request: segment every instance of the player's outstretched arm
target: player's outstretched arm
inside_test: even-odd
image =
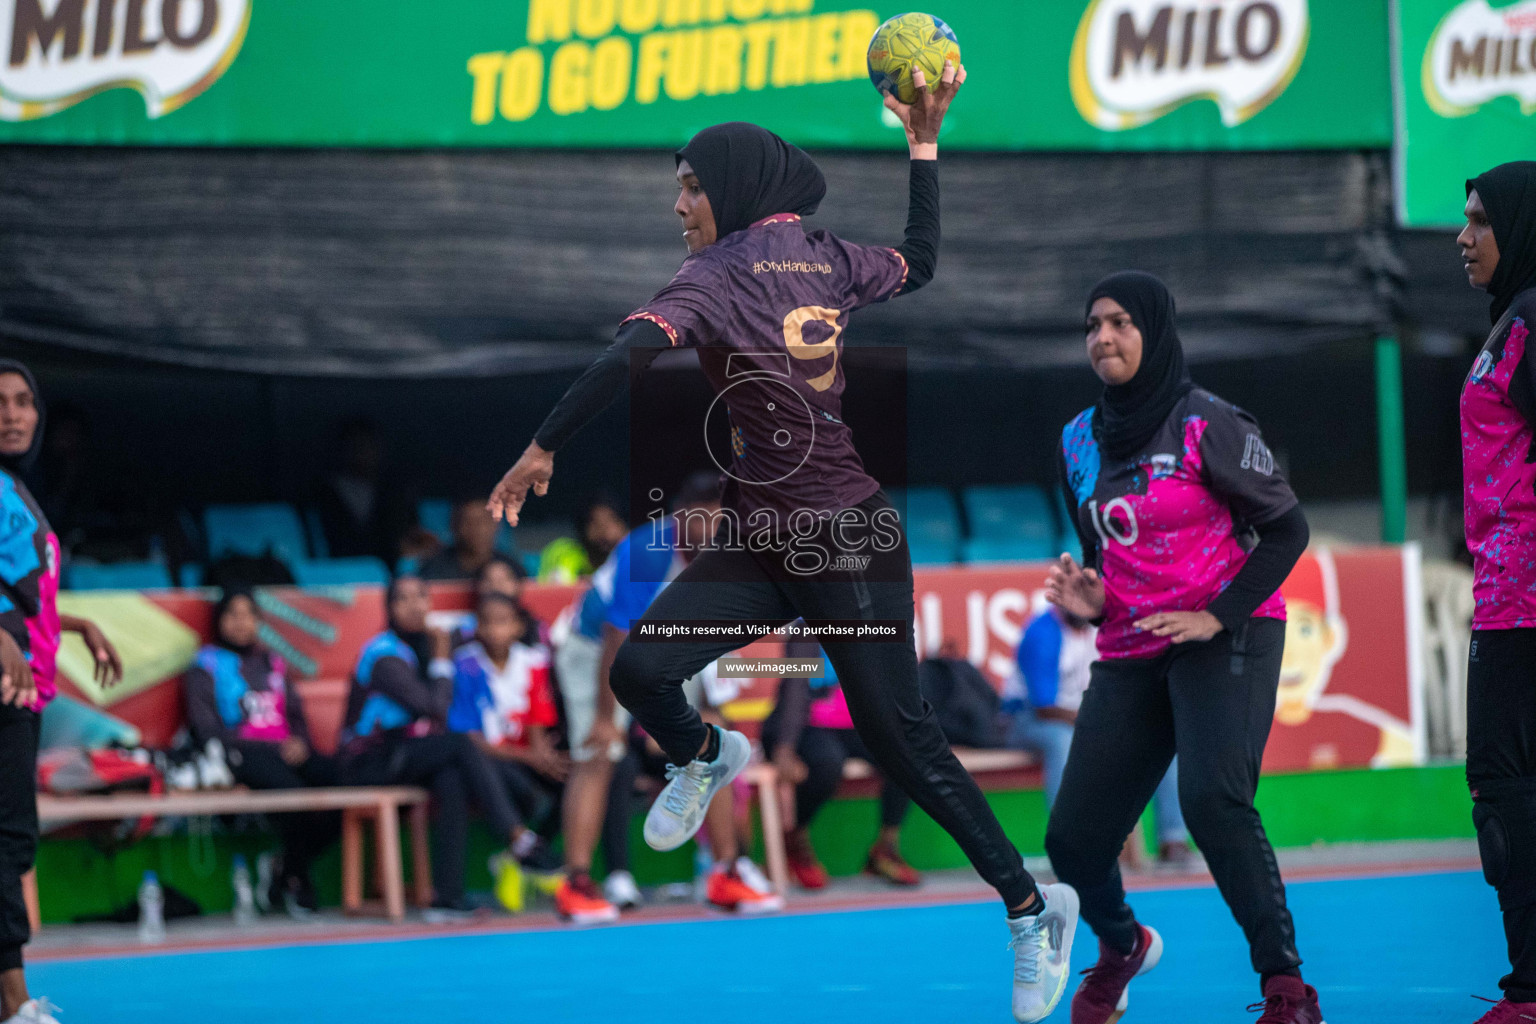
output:
[[[667,336],[657,324],[642,320],[630,320],[621,326],[614,342],[604,353],[567,391],[535,434],[535,438],[493,491],[487,506],[493,516],[515,526],[530,489],[538,496],[546,495],[552,477],[554,453],[571,439],[584,425],[610,405],[627,386],[632,359],[639,358],[642,369],[670,344]]]
[[[965,69],[946,62],[941,81],[935,90],[929,92],[922,70],[914,70],[913,81],[918,91],[914,104],[904,104],[887,92],[884,105],[901,119],[906,132],[911,156],[909,212],[904,242],[897,249],[906,261],[908,271],[906,281],[898,294],[907,294],[930,282],[935,272],[940,238],[939,217],[939,189],[937,171],[938,135],[944,115],[966,77]]]

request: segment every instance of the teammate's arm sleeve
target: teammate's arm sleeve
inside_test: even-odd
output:
[[[1056,703],[1059,686],[1062,633],[1055,617],[1047,611],[1030,624],[1021,641],[1017,657],[1030,705],[1036,708],[1053,707]]]
[[[1512,320],[1504,341],[1505,348],[1512,342],[1517,325],[1521,333],[1522,349],[1518,356],[1518,360],[1510,378],[1507,392],[1510,402],[1528,423],[1536,426],[1536,361],[1531,358],[1529,334],[1524,319]],[[1531,455],[1536,456],[1536,445],[1532,446]],[[1527,461],[1536,461],[1535,457]]]
[[[234,733],[225,724],[218,710],[213,676],[200,666],[195,665],[183,675],[183,688],[188,728],[195,742],[200,746],[215,738],[227,743],[233,739]]]
[[[911,160],[909,176],[909,210],[904,242],[896,249],[906,263],[906,278],[895,294],[908,294],[917,290],[932,280],[936,269],[940,239],[940,193],[937,160]]]
[[[1279,517],[1255,528],[1259,538],[1259,543],[1227,588],[1213,600],[1206,610],[1216,617],[1228,631],[1233,631],[1251,617],[1261,604],[1278,591],[1307,547],[1310,535],[1308,523],[1299,505],[1295,505]]]
[[[535,441],[544,451],[557,452],[587,423],[610,405],[626,389],[632,364],[638,363],[640,369],[647,368],[660,352],[671,345],[669,337],[659,325],[650,320],[632,319],[621,325],[612,344],[567,391],[536,432]]]
[[[448,700],[440,702],[440,694],[403,659],[395,656],[387,656],[379,659],[374,665],[370,682],[371,689],[389,698],[414,715],[442,718],[452,698],[452,679],[448,680],[449,685]]]
[[[307,746],[311,745],[311,741],[308,724],[302,697],[291,679],[285,679],[285,715],[290,735],[302,740]]]
[[[1206,427],[1200,440],[1200,456],[1205,479],[1211,490],[1227,502],[1241,526],[1255,528],[1279,518],[1297,505],[1298,501],[1264,441],[1258,424],[1249,414],[1235,407],[1213,403],[1206,416]]]

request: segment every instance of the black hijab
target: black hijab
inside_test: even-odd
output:
[[[1498,265],[1488,287],[1492,299],[1491,320],[1495,325],[1499,322],[1515,297],[1521,292],[1536,287],[1536,161],[1517,161],[1500,165],[1466,183],[1467,192],[1477,191],[1488,216],[1500,253]]]
[[[1086,305],[1085,319],[1097,299],[1107,297],[1121,304],[1143,336],[1140,367],[1130,381],[1120,385],[1107,385],[1096,408],[1095,434],[1105,452],[1117,460],[1132,457],[1150,442],[1178,403],[1194,387],[1184,362],[1182,347],[1174,325],[1175,303],[1166,286],[1157,277],[1140,271],[1124,271],[1103,279],[1092,289]]]
[[[24,364],[10,359],[0,359],[0,374],[13,373],[20,375],[25,379],[31,391],[38,414],[38,420],[29,449],[23,454],[16,456],[7,456],[0,453],[0,467],[14,474],[27,473],[35,463],[41,450],[45,420],[45,406],[34,376]]]
[[[393,606],[400,584],[410,580],[422,582],[421,578],[410,573],[406,573],[392,577],[387,587],[385,597],[385,606],[388,628],[410,648],[417,657],[419,671],[424,676],[433,656],[433,646],[430,634],[425,631],[411,633],[399,627],[394,615]]]
[[[714,215],[718,239],[745,228],[759,220],[778,213],[814,214],[826,192],[825,180],[818,166],[806,153],[763,128],[743,121],[717,125],[700,131],[675,155],[678,162],[687,160],[704,189]]]
[[[259,641],[246,645],[237,645],[229,641],[222,633],[222,621],[225,614],[235,600],[243,598],[251,602],[253,608],[257,608],[254,591],[250,587],[240,586],[233,586],[225,589],[214,608],[213,626],[214,642],[218,646],[243,656],[259,647]]]

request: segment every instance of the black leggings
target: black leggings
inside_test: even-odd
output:
[[[235,781],[252,789],[265,790],[334,786],[339,783],[339,768],[336,759],[312,752],[299,766],[292,766],[282,759],[277,743],[237,741],[231,745],[228,758]],[[313,861],[341,835],[341,814],[335,811],[312,811],[273,815],[273,820],[283,842],[282,877],[308,880]]]
[[[1498,892],[1512,970],[1499,982],[1510,1002],[1536,1002],[1536,629],[1474,630],[1469,661],[1466,774],[1474,799],[1474,820],[1477,825],[1485,875]]]
[[[914,646],[909,635],[896,642],[828,640],[822,645],[842,684],[855,726],[877,768],[903,789],[957,841],[982,876],[1011,907],[1027,902],[1037,889],[977,785],[955,757],[919,687]],[[704,551],[657,597],[640,621],[686,620],[790,622],[801,616],[811,620],[890,620],[912,625],[914,613],[913,584],[905,536],[893,550],[873,553],[868,568],[798,576],[784,569],[782,553],[755,553],[717,548]],[[685,764],[695,756],[707,737],[706,727],[681,690],[683,681],[740,645],[738,641],[635,642],[633,631],[617,654],[609,676],[616,697],[675,763]],[[867,511],[889,505],[881,493],[859,506]],[[860,531],[845,529],[845,543]]]
[[[470,799],[482,809],[498,839],[506,840],[521,825],[503,787],[486,760],[467,734],[452,733],[417,737],[389,737],[370,745],[343,763],[343,779],[349,785],[423,785],[431,790],[434,821],[432,832],[432,871],[436,905],[457,906],[463,902]]]
[[[1210,641],[1176,646],[1154,658],[1097,661],[1079,712],[1061,787],[1049,818],[1046,849],[1061,880],[1075,886],[1081,899],[1082,917],[1107,944],[1129,954],[1137,938],[1133,912],[1127,904],[1117,859],[1122,847],[1177,752],[1179,759],[1179,799],[1191,834],[1206,859],[1220,891],[1247,938],[1254,970],[1265,976],[1293,971],[1300,963],[1280,873],[1254,802],[1263,751],[1271,728],[1285,635],[1284,622],[1251,618],[1237,636],[1225,631]]]
[[[806,777],[796,788],[796,825],[801,828],[808,827],[822,807],[834,796],[842,781],[844,764],[850,756],[874,762],[855,729],[837,729],[808,726],[802,730],[795,751],[808,770]],[[880,819],[882,827],[898,827],[903,823],[911,802],[904,790],[882,777],[880,796]],[[762,736],[765,749],[771,750],[776,743],[778,728],[777,718],[771,715],[764,723]]]
[[[36,800],[37,757],[40,720],[38,712],[0,704],[0,973],[23,967],[22,949],[31,936],[23,893],[22,876],[33,867],[38,839]]]

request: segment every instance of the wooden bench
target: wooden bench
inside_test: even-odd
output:
[[[749,766],[741,775],[756,791],[763,841],[769,877],[779,895],[788,893],[790,882],[784,838],[784,824],[794,819],[793,787],[779,780],[776,769],[771,762],[760,762]],[[1020,750],[954,748],[956,756],[984,789],[1032,785],[1038,782],[1038,760],[1032,755]],[[874,767],[861,759],[851,758],[845,762],[840,796],[863,789],[878,780]]]
[[[342,815],[342,901],[345,912],[354,914],[373,909],[364,904],[363,865],[363,823],[373,821],[376,851],[376,876],[384,913],[394,923],[405,919],[405,892],[400,848],[399,813],[403,808],[409,815],[415,905],[428,906],[432,898],[428,829],[428,791],[413,787],[339,787],[284,790],[249,790],[242,788],[213,791],[179,792],[162,795],[120,794],[105,796],[38,796],[39,823],[56,826],[74,822],[228,814],[340,811]],[[39,922],[35,881],[30,874],[24,885],[34,929]]]

